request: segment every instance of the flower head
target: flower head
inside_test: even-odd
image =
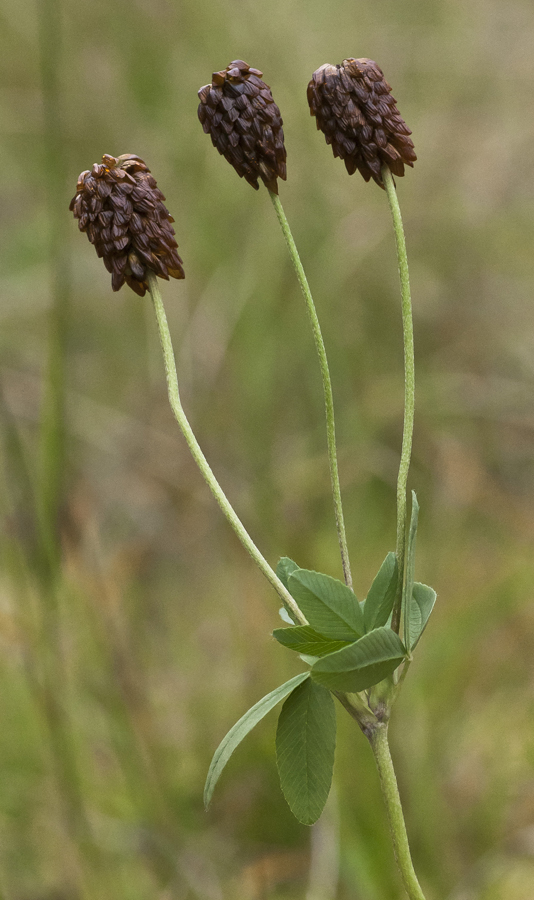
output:
[[[390,87],[377,63],[367,58],[357,59],[351,58],[344,60],[342,65],[323,65],[314,73],[308,86],[307,93],[311,115],[316,117],[318,129],[324,133],[327,143],[332,146],[334,156],[343,159],[349,175],[359,170],[365,180],[369,181],[371,177],[383,188],[381,167],[386,164],[394,175],[404,176],[404,165],[413,166],[416,156],[413,143],[409,137],[411,132],[400,115]]]
[[[147,269],[168,280],[169,276],[180,279],[185,277],[172,226],[173,219],[163,202],[165,198],[143,160],[132,154],[125,154],[116,158],[104,153],[101,164],[94,164],[92,169],[82,172],[78,180],[76,192],[69,207],[78,221],[79,230],[85,232],[112,276],[112,289],[117,292],[125,282],[142,297],[148,288]]]
[[[286,179],[286,155],[280,110],[274,101],[269,86],[262,81],[262,72],[249,66],[241,60],[235,60],[222,71],[213,73],[211,82],[200,89],[198,93],[199,99],[198,116],[205,132],[210,134],[213,144],[242,177],[257,190],[259,177],[273,193],[278,193],[277,178]]]

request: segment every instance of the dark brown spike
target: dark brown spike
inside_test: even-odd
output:
[[[286,155],[280,111],[273,99],[270,88],[262,80],[262,71],[250,67],[243,60],[235,60],[225,69],[212,75],[212,83],[201,88],[198,94],[200,100],[198,115],[204,131],[210,135],[213,144],[218,151],[253,188],[259,189],[259,177],[272,192],[278,193],[277,179],[286,180]]]
[[[413,142],[408,136],[412,133],[400,115],[390,87],[377,63],[367,58],[343,60],[342,66],[323,65],[314,73],[307,89],[307,96],[311,115],[316,117],[317,128],[322,131],[335,156],[344,160],[348,173],[352,174],[358,170],[367,182],[372,177],[380,187],[384,187],[380,169],[385,163],[395,175],[404,176],[404,165],[412,166],[416,158]]]
[[[145,162],[135,154],[125,154],[116,158],[105,153],[102,162],[81,173],[78,180],[77,191],[69,206],[78,222],[79,229],[86,232],[99,257],[103,257],[107,269],[112,275],[112,290],[118,291],[125,282],[142,297],[148,288],[147,269],[168,280],[169,276],[180,279],[185,277],[182,263],[171,224],[174,220],[163,203],[164,197]]]

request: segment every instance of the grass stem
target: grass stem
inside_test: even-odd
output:
[[[33,669],[27,669],[30,685],[47,726],[51,765],[53,769],[65,833],[72,842],[73,862],[69,876],[74,890],[83,895],[86,876],[98,866],[99,853],[93,842],[91,828],[87,817],[68,699],[67,677],[63,643],[60,598],[64,585],[61,568],[61,512],[65,497],[65,483],[67,430],[65,418],[65,386],[66,380],[68,316],[71,298],[71,283],[68,259],[68,202],[66,148],[62,109],[64,86],[62,82],[63,39],[62,0],[43,0],[38,6],[38,26],[40,81],[43,112],[42,152],[46,191],[47,246],[51,301],[48,317],[47,356],[40,426],[39,463],[35,502],[38,538],[37,560],[40,602],[40,618],[36,642],[38,660]]]
[[[70,304],[70,278],[67,256],[66,230],[68,226],[67,207],[65,145],[61,112],[62,90],[60,71],[62,34],[61,7],[59,0],[42,0],[39,17],[40,69],[43,106],[43,151],[46,175],[47,196],[48,240],[52,297],[48,325],[48,354],[43,407],[41,420],[39,489],[37,502],[40,538],[41,565],[49,577],[58,570],[60,553],[59,516],[64,494],[64,478],[66,454],[65,399],[65,381],[68,308]]]

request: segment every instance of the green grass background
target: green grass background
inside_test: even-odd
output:
[[[337,413],[340,468],[356,592],[362,597],[395,537],[395,485],[402,426],[402,350],[398,282],[389,212],[383,191],[347,174],[316,131],[306,105],[305,87],[315,67],[351,56],[369,56],[381,64],[412,132],[419,161],[398,184],[411,264],[417,364],[417,411],[411,484],[422,503],[416,577],[435,586],[439,602],[393,716],[392,741],[416,868],[429,900],[530,900],[534,895],[534,325],[533,280],[534,8],[530,0],[242,0],[0,0],[0,425],[2,432],[0,510],[0,895],[9,900],[395,900],[403,896],[392,855],[376,776],[367,742],[340,708],[335,780],[338,794],[315,833],[293,821],[279,790],[274,759],[274,715],[259,726],[228,765],[208,815],[202,808],[202,787],[211,755],[227,729],[259,697],[298,671],[298,663],[269,637],[277,622],[277,598],[236,541],[193,465],[167,405],[161,358],[150,304],[125,288],[113,296],[107,272],[67,211],[78,173],[106,154],[136,153],[148,161],[173,213],[187,280],[162,286],[176,348],[184,402],[206,456],[269,561],[288,554],[301,565],[340,575],[327,468],[320,378],[304,307],[267,193],[252,191],[215,152],[196,119],[197,89],[235,57],[262,69],[284,116],[289,177],[280,192],[313,289],[329,353]]]

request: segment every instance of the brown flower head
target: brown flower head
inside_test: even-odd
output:
[[[278,193],[277,178],[286,179],[286,155],[280,110],[274,101],[269,86],[262,81],[262,72],[249,66],[241,60],[235,60],[222,71],[213,73],[211,83],[202,87],[198,93],[200,100],[198,116],[205,132],[210,134],[213,145],[234,167],[239,175],[257,190],[259,176],[271,192]]]
[[[327,143],[332,146],[334,156],[343,159],[349,175],[359,170],[365,180],[369,181],[371,177],[382,187],[381,167],[386,164],[394,175],[404,176],[404,165],[412,166],[416,158],[413,143],[409,137],[411,132],[400,115],[390,87],[377,63],[367,58],[357,59],[351,58],[344,60],[342,65],[323,65],[314,73],[308,86],[307,93],[311,114],[316,117],[318,129],[324,133]]]
[[[69,206],[78,222],[79,230],[86,232],[90,242],[94,244],[98,256],[103,258],[106,267],[112,276],[112,289],[117,292],[125,282],[142,297],[148,288],[147,269],[168,280],[169,276],[180,279],[185,277],[172,226],[173,219],[163,202],[165,198],[146,164],[137,155],[125,154],[116,158],[105,153],[101,162],[79,176],[76,193]]]

